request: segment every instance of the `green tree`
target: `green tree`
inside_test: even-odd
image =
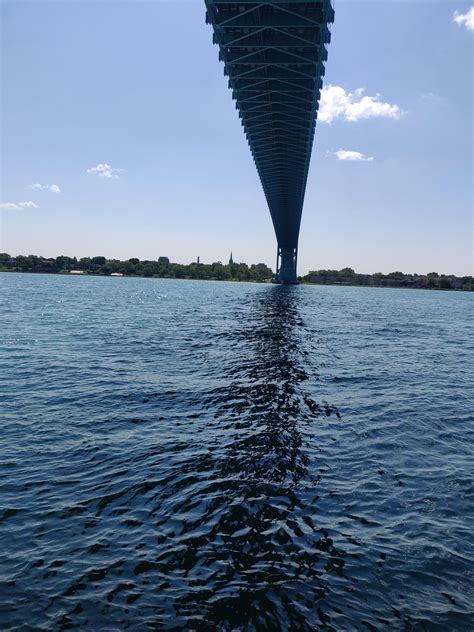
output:
[[[355,276],[355,273],[353,269],[348,267],[347,267],[340,270],[339,273],[340,276],[351,277]]]
[[[105,257],[101,256],[94,256],[96,257],[92,257],[91,262],[94,266],[101,266],[105,265],[107,261]]]
[[[404,280],[405,278],[405,274],[399,271],[395,271],[388,274],[387,277],[388,278],[395,280]]]
[[[78,260],[78,268],[85,271],[89,270],[91,265],[91,260],[89,257],[85,257]]]

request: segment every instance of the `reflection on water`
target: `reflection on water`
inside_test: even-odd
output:
[[[470,530],[468,522],[473,495],[472,480],[467,474],[472,458],[472,402],[468,401],[468,298],[452,294],[336,288],[319,288],[127,279],[73,278],[14,274],[5,276],[5,324],[0,340],[6,352],[1,361],[3,422],[0,440],[0,629],[169,630],[269,631],[286,630],[469,630],[472,616]]]
[[[205,507],[194,520],[186,520],[180,535],[182,553],[177,559],[173,551],[159,563],[165,563],[167,575],[185,569],[189,589],[175,601],[177,612],[189,624],[207,629],[220,625],[224,629],[300,629],[324,617],[317,614],[317,604],[327,590],[327,581],[322,578],[331,572],[343,573],[344,551],[338,550],[315,518],[317,501],[313,492],[310,504],[299,488],[315,491],[318,479],[308,473],[309,458],[300,429],[314,423],[320,415],[338,414],[336,409],[327,404],[323,406],[301,392],[299,387],[307,378],[307,360],[302,344],[304,328],[297,306],[297,294],[292,287],[276,287],[258,296],[246,321],[235,331],[227,335],[226,345],[240,352],[230,357],[223,370],[227,385],[212,393],[212,407],[219,422],[226,425],[226,441],[192,466],[209,480],[200,498],[193,495],[193,506]],[[200,568],[213,569],[201,581],[193,574]]]

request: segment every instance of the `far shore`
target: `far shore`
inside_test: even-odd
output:
[[[115,274],[105,274],[100,272],[82,271],[80,274],[69,271],[38,271],[11,269],[0,267],[0,273],[36,274],[41,275],[53,275],[77,277],[112,278],[134,278],[171,281],[206,281],[210,282],[221,281],[235,283],[272,284],[273,280],[270,278],[259,280],[252,279],[224,278],[209,277],[203,278],[187,276],[179,277],[137,274],[127,274],[123,273]],[[314,286],[351,287],[362,287],[376,289],[408,289],[467,292],[474,291],[474,285],[469,288],[461,287],[441,287],[437,286],[417,287],[410,285],[390,284],[382,285],[355,283],[336,281],[313,281],[303,277],[299,277],[297,285]]]

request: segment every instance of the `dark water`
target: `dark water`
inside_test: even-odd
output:
[[[323,287],[282,287],[266,285],[2,274],[1,390],[2,430],[0,437],[0,629],[37,630],[67,629],[96,630],[473,630],[473,468],[473,295],[458,293]]]

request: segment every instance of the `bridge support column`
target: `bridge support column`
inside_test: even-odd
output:
[[[277,283],[290,284],[298,284],[297,275],[297,247],[282,247],[278,246],[277,253],[277,268],[275,280]]]

